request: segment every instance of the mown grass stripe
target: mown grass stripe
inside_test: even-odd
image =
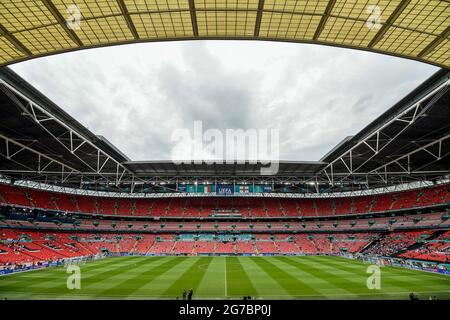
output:
[[[287,257],[276,257],[277,260],[284,262],[305,272],[312,276],[319,277],[333,286],[338,288],[346,292],[357,295],[367,290],[367,287],[364,279],[343,277],[336,272],[328,271],[323,268],[317,268],[307,262],[308,261],[297,259],[294,260]]]
[[[23,283],[28,286],[32,285],[35,281],[42,285],[43,281],[49,282],[60,279],[62,274],[65,274],[65,267],[59,267],[44,269],[36,270],[28,272],[18,273],[0,277],[0,289],[7,289],[7,287],[3,287],[2,284],[9,283],[14,284],[14,286],[21,286]],[[88,270],[92,270],[104,267],[109,268],[114,265],[126,263],[126,259],[114,258],[105,258],[105,259],[89,262],[85,265],[80,265],[80,269],[84,271]],[[33,277],[29,276],[33,273]]]
[[[191,267],[190,267],[183,273],[181,274],[179,278],[174,280],[173,284],[169,287],[163,292],[163,296],[181,296],[180,288],[187,289],[193,289],[195,295],[195,293],[205,274],[213,258],[211,257],[199,258]],[[200,269],[200,266],[205,267]]]
[[[141,295],[145,294],[149,291],[154,296],[162,297],[163,292],[186,270],[192,266],[199,258],[193,257],[182,257],[178,258],[184,260],[179,264],[159,276],[152,281],[146,284],[133,293],[133,295]]]
[[[309,286],[320,293],[320,295],[312,296],[313,295],[308,296],[310,298],[329,298],[331,295],[336,294],[350,296],[355,296],[347,290],[341,288],[330,283],[327,278],[325,278],[323,274],[319,273],[311,272],[306,268],[296,265],[292,265],[285,262],[286,261],[275,260],[279,266],[281,268],[295,277],[306,283]],[[307,297],[303,292],[298,295],[300,297]]]
[[[6,278],[4,282],[0,285],[0,291],[13,291],[17,288],[27,288],[27,290],[34,293],[39,292],[49,291],[63,287],[66,283],[66,280],[69,275],[64,267],[57,267],[59,268],[41,270],[39,273],[41,277],[23,278],[19,281],[9,281],[10,278]],[[111,265],[117,265],[121,266],[125,261],[109,261],[110,265],[103,260],[99,268],[97,263],[91,264],[88,266],[81,266],[82,274],[86,274],[85,270],[91,271],[95,271],[94,275],[98,274],[99,271],[104,269],[109,270]],[[56,286],[55,283],[59,283]]]
[[[139,289],[159,276],[165,273],[187,259],[187,257],[173,257],[171,259],[148,269],[143,270],[143,272],[131,277],[125,281],[118,284],[112,287],[102,291],[95,295],[98,297],[105,296],[111,296],[115,295],[128,296],[139,290]],[[122,285],[125,283],[129,285],[126,286]]]
[[[272,277],[267,275],[267,273],[257,264],[251,259],[245,258],[240,260],[242,265],[244,269],[250,276],[249,278],[253,285],[257,291],[260,297],[273,297],[277,295],[281,297],[290,297],[290,294]]]
[[[257,291],[250,280],[248,276],[237,257],[225,257],[225,262],[227,270],[226,274],[227,282],[227,296],[246,296],[248,295],[253,296],[257,296]]]
[[[128,263],[128,265],[132,264],[133,266],[128,268],[122,264],[113,264],[112,268],[107,266],[102,267],[101,271],[95,269],[90,273],[86,276],[85,272],[81,271],[81,290],[75,290],[78,292],[68,290],[66,286],[66,280],[68,275],[64,270],[64,275],[61,280],[56,286],[49,288],[43,288],[39,291],[33,293],[38,294],[43,291],[46,292],[54,292],[62,294],[81,293],[87,289],[110,278],[124,273],[131,270],[138,269],[143,265],[157,261],[161,260],[162,257],[158,257],[150,261],[144,258],[138,259],[131,259],[133,260],[137,260],[133,265],[132,262]]]
[[[363,264],[357,267],[353,264],[351,265],[342,263],[333,259],[332,257],[314,257],[314,260],[331,265],[340,270],[347,272],[349,277],[360,275],[366,279],[370,275],[366,272],[367,266]],[[405,280],[398,278],[399,274],[396,272],[392,272],[392,269],[388,267],[381,267],[381,286],[383,289],[383,284],[388,284],[388,285],[396,287],[400,289],[399,291],[406,291],[411,288],[411,280]],[[420,291],[428,291],[434,287],[426,284],[426,280],[423,279],[422,281],[418,281],[414,284],[415,290]],[[420,277],[420,273],[415,273],[415,278]],[[407,269],[403,270],[399,270],[406,273]]]
[[[225,257],[213,257],[207,268],[206,269],[204,265],[200,265],[199,268],[206,270],[204,275],[195,293],[196,297],[200,296],[204,297],[217,298],[224,298],[225,296],[226,274]]]
[[[294,298],[321,299],[325,298],[348,299],[407,299],[410,292],[418,292],[421,299],[427,299],[431,295],[436,295],[441,299],[450,299],[450,276],[426,273],[420,271],[387,267],[382,267],[382,290],[364,290],[368,275],[366,271],[368,265],[358,261],[333,257],[309,257],[140,257],[125,257],[94,261],[82,266],[82,289],[69,291],[65,286],[68,275],[64,268],[50,269],[35,271],[32,277],[21,275],[19,284],[14,276],[0,277],[0,297],[11,299],[159,299],[173,298],[172,292],[179,295],[185,287],[192,286],[195,291],[194,298],[223,298],[225,293],[225,278],[228,285],[228,298],[240,298],[247,295],[263,298],[290,299]],[[269,274],[251,259],[263,259],[299,281],[303,282],[321,294],[315,294],[294,282],[290,293],[276,281],[284,277],[272,268]],[[347,279],[349,284],[343,282],[344,290],[328,281],[331,276],[321,271],[325,271],[343,279]],[[393,279],[399,279],[405,282],[405,288],[386,282]],[[302,269],[285,262],[286,259],[302,264]],[[364,287],[358,295],[349,291],[358,289]],[[192,285],[184,283],[192,275]],[[171,267],[171,261],[177,265]],[[7,286],[13,290],[4,290]],[[288,280],[281,280],[287,285]],[[151,273],[145,278],[145,273]],[[99,277],[105,277],[102,282]]]
[[[322,263],[325,261],[329,263],[338,264],[343,266],[347,266],[349,270],[355,270],[359,271],[364,270],[370,265],[367,263],[365,263],[359,260],[353,260],[341,257],[332,256],[315,256],[310,258],[318,263]],[[382,266],[381,268],[387,269],[391,273],[402,276],[409,275],[428,277],[432,278],[439,281],[446,281],[450,282],[450,277],[443,275],[415,270],[404,268],[392,266]]]
[[[252,257],[251,259],[272,278],[279,283],[280,286],[286,291],[293,296],[297,295],[301,292],[307,295],[321,295],[321,293],[305,283],[299,279],[298,279],[287,272],[274,263],[270,262],[266,258],[262,257]]]

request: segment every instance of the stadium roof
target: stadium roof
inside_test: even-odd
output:
[[[106,139],[94,134],[7,67],[0,70],[0,158],[0,175],[9,179],[31,181],[78,188],[86,184],[96,186],[103,185],[132,189],[135,184],[167,184],[191,181],[219,181],[250,182],[255,180],[274,183],[323,184],[336,189],[364,185],[369,188],[381,187],[417,181],[430,181],[450,177],[450,122],[450,71],[442,69],[355,135],[344,140],[317,162],[280,161],[278,172],[274,175],[260,175],[261,163],[206,164],[193,162],[178,164],[167,161],[133,162]]]
[[[170,161],[134,161],[124,163],[124,166],[134,173],[139,174],[165,176],[186,176],[203,177],[201,176],[212,177],[224,176],[235,177],[243,176],[245,177],[261,175],[261,169],[265,167],[261,162],[253,163],[246,161],[242,163],[214,163],[208,164],[204,162],[196,163],[193,161],[186,161],[181,164],[175,164]],[[325,167],[326,163],[322,162],[312,162],[280,161],[279,166],[278,175],[283,176],[296,176],[313,175],[317,172]]]
[[[450,132],[450,103],[449,84],[450,74],[447,70],[441,69],[393,106],[385,112],[354,136],[346,138],[320,160],[327,163],[334,163],[334,169],[338,171],[345,170],[349,164],[341,160],[349,160],[350,149],[353,153],[352,166],[364,172],[369,172],[380,168],[385,169],[384,164],[389,163],[401,170],[405,169],[415,161],[415,167],[430,170],[450,170],[446,156],[450,150],[450,142],[447,138],[441,141],[440,139],[448,136]],[[423,147],[433,152],[429,153],[410,153]],[[441,157],[430,162],[428,156],[433,158],[432,154],[437,154],[441,152]],[[427,97],[431,92],[435,92],[437,94]],[[408,164],[403,162],[409,160]]]
[[[449,24],[450,2],[431,0],[354,0],[350,1],[338,0],[297,1],[291,0],[88,0],[56,0],[26,1],[4,0],[0,2],[0,66],[40,56],[80,49],[137,42],[203,39],[232,39],[284,41],[321,44],[372,51],[416,60],[446,68],[450,68],[450,28]],[[76,12],[67,8],[75,4],[81,12],[80,29],[66,22],[76,16]],[[379,12],[381,21],[375,20]]]

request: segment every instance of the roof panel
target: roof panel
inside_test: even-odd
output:
[[[100,18],[82,21],[81,29],[75,29],[74,31],[76,34],[85,45],[97,45],[107,43],[121,42],[133,39],[133,35],[127,25],[125,18],[121,16],[109,16],[111,17]]]
[[[256,11],[231,11],[226,10],[222,11],[197,11],[197,21],[199,33],[200,36],[207,36],[211,37],[218,36],[230,36],[234,37],[239,36],[245,36],[249,37],[253,36],[256,17]]]
[[[75,48],[76,44],[72,40],[60,25],[51,25],[51,26],[32,29],[20,32],[15,34],[15,37],[24,45],[34,54],[41,54],[56,50],[62,50],[66,48]]]
[[[28,29],[41,27],[46,25],[58,23],[57,21],[46,7],[41,1],[13,0],[2,0],[0,3],[0,24],[2,25],[11,32],[15,32]]]
[[[175,12],[171,13],[163,13],[141,14],[134,14],[130,16],[138,33],[140,38],[163,38],[184,37],[193,36],[191,20],[189,12]]]
[[[92,47],[151,40],[202,39],[214,38],[229,39],[255,39],[318,43],[376,51],[426,62],[448,68],[450,64],[447,57],[450,8],[449,1],[425,0],[267,0],[261,2],[257,0],[70,0],[16,1],[5,0],[0,3],[0,52],[4,52],[0,64],[6,64],[39,56],[72,50]],[[64,23],[74,12],[67,9],[72,5],[78,6],[81,14],[80,29],[72,29]],[[377,22],[379,27],[371,28],[371,22]]]
[[[309,0],[304,1],[288,0],[265,0],[264,10],[270,11],[268,10],[288,12],[305,13],[309,13],[322,14],[324,13],[329,1],[327,0],[315,0],[317,1]]]
[[[259,0],[195,0],[195,9],[224,9],[231,10],[240,9],[247,10],[251,9],[256,10],[258,7]]]
[[[394,25],[410,29],[437,35],[441,34],[448,26],[450,17],[450,3],[444,1],[428,0],[414,0],[409,3],[395,22]]]
[[[121,14],[121,11],[119,6],[117,0],[73,0],[69,1],[61,0],[52,0],[52,2],[58,10],[60,12],[61,16],[66,18],[71,14],[68,10],[69,6],[76,5],[80,11],[83,19],[87,19],[95,17],[102,17]]]
[[[313,39],[314,34],[320,22],[321,17],[317,15],[309,15],[295,14],[272,12],[264,12],[262,17],[259,35],[262,37],[292,39],[304,39],[309,40]]]
[[[360,20],[366,22],[372,15],[373,19],[378,13],[380,13],[381,23],[384,23],[391,15],[397,7],[401,2],[401,0],[350,0],[352,1],[344,0],[337,0],[334,5],[330,15],[334,16],[343,17]]]
[[[394,27],[391,27],[386,33],[382,40],[379,41],[375,46],[376,49],[383,51],[392,52],[396,52],[400,54],[407,55],[417,55],[429,44],[437,37],[433,36],[430,36],[422,33]]]
[[[4,37],[0,35],[0,64],[5,63],[11,60],[16,59],[23,57],[24,57],[24,54],[14,47],[15,46]]]
[[[442,43],[437,46],[431,53],[426,56],[427,59],[435,61],[443,65],[450,65],[450,53],[449,55],[450,49],[450,41],[449,39],[445,39]]]
[[[134,12],[145,12],[171,10],[189,10],[189,0],[123,0],[129,12],[133,13]]]
[[[365,22],[356,20],[348,19],[337,18],[329,17],[320,36],[319,40],[326,42],[344,44],[354,46],[359,46],[364,47],[368,45],[378,31],[376,28],[368,28]]]

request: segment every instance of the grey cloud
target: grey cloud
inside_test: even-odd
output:
[[[183,123],[189,126],[196,120],[203,120],[205,128],[246,128],[251,125],[251,113],[253,105],[252,94],[248,87],[248,74],[229,74],[224,65],[209,53],[203,50],[199,51],[193,50],[186,61],[187,70],[181,71],[169,65],[161,66],[158,72],[158,88],[165,94],[171,107],[182,115]],[[200,61],[199,56],[204,57]]]
[[[14,65],[13,69],[95,133],[104,136],[134,160],[146,160],[169,159],[172,147],[171,134],[177,127],[192,129],[194,120],[204,120],[204,128],[280,128],[281,158],[295,160],[317,160],[346,136],[355,134],[434,72],[436,68],[416,62],[365,52],[319,46],[277,43],[245,42],[197,42],[144,44],[88,50],[38,59]]]

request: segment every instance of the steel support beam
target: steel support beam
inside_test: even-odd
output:
[[[32,56],[32,52],[24,45],[11,33],[1,24],[0,25],[0,35],[6,38],[17,50],[21,52],[26,56]]]
[[[97,163],[101,161],[103,165],[101,168],[102,169],[106,163],[104,163],[105,159],[109,162],[114,164],[118,169],[118,178],[116,182],[119,183],[119,178],[124,172],[132,173],[119,162],[95,145],[95,144],[72,128],[67,124],[57,118],[44,108],[27,97],[6,82],[2,79],[0,79],[0,88],[14,101],[17,106],[37,124],[61,145],[64,149],[72,154],[75,158],[86,166],[91,171],[98,174],[103,174],[99,167],[95,168],[88,163],[81,157],[77,153],[82,146],[87,146],[96,152],[97,156]],[[49,122],[55,123],[66,132],[62,135],[67,135],[68,138],[63,138],[54,134],[47,125]],[[26,106],[17,98],[18,97],[26,101]]]
[[[369,48],[373,48],[383,37],[388,30],[393,24],[395,21],[409,4],[412,0],[404,0],[400,2],[400,3],[392,13],[377,33],[374,37],[370,42],[368,46]]]
[[[258,7],[258,8],[255,25],[254,33],[254,37],[259,37],[261,22],[263,14],[264,4],[264,0],[259,0]]]
[[[313,40],[316,41],[320,36],[325,26],[329,16],[330,16],[335,4],[336,0],[329,0],[329,2],[326,8],[320,21],[313,37]]]
[[[126,6],[126,5],[123,0],[117,0],[117,2],[120,8],[122,14],[127,24],[129,29],[135,40],[139,40],[140,38],[135,26],[133,22]]]
[[[407,159],[408,168],[404,168],[405,172],[409,174],[411,172],[410,161],[410,156],[422,151],[426,152],[431,155],[436,159],[434,160],[440,160],[444,157],[448,155],[450,151],[448,151],[444,154],[441,147],[443,141],[450,139],[450,133],[441,138],[431,142],[426,145],[416,149],[415,150],[398,157],[389,162],[370,171],[372,173],[379,172],[380,170],[384,170],[390,165],[395,163],[401,167],[400,160]],[[427,150],[434,145],[439,145],[438,151],[437,155]],[[450,174],[450,171],[447,172]]]
[[[347,176],[360,172],[364,165],[370,161],[381,151],[393,142],[397,137],[414,123],[428,108],[432,106],[435,101],[448,90],[450,80],[447,80],[407,107],[401,112],[387,121],[383,124],[375,129],[360,140],[352,147],[333,160],[325,167],[319,173],[325,174],[330,177],[330,181],[336,175],[331,171],[333,164],[343,162],[348,171]],[[355,168],[352,165],[353,151],[362,146],[364,146],[373,153],[363,161],[364,162]],[[393,124],[398,124],[399,122],[404,124],[404,126],[395,136],[384,139],[383,130]],[[425,104],[427,99],[431,99],[429,103]],[[348,159],[351,163],[348,165],[346,161]],[[375,142],[374,146],[368,142]]]
[[[437,37],[421,51],[418,55],[418,57],[422,58],[429,54],[431,52],[443,42],[449,38],[450,36],[450,26],[448,26],[441,35]]]
[[[198,37],[199,36],[198,25],[197,21],[195,4],[194,0],[189,0],[189,9],[191,18],[192,28],[194,36],[194,37]]]
[[[446,184],[450,183],[450,178],[447,178],[440,181],[436,184],[428,181],[418,181],[410,183],[391,186],[385,186],[378,188],[363,190],[340,192],[318,193],[299,193],[295,194],[283,193],[262,193],[236,194],[237,197],[260,197],[283,198],[333,198],[359,196],[370,195],[383,194],[391,192],[397,192],[429,187],[441,184]],[[179,197],[215,197],[215,194],[181,193],[135,193],[109,192],[88,190],[77,188],[70,188],[47,184],[42,182],[30,181],[16,181],[15,185],[43,190],[72,194],[98,196],[104,197],[127,198],[156,198]],[[8,183],[7,179],[3,178],[0,183]]]
[[[49,0],[41,0],[59,24],[64,30],[67,34],[72,40],[76,44],[80,47],[84,47],[82,42],[75,32],[67,26],[67,24],[66,20],[60,13],[53,3]]]

